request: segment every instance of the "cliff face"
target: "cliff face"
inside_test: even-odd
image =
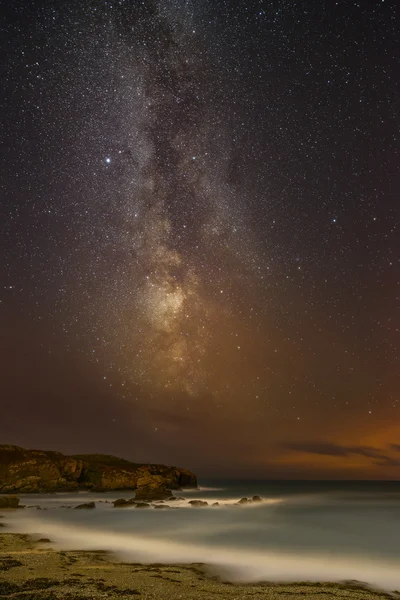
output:
[[[31,493],[65,491],[84,489],[96,491],[104,491],[130,489],[155,491],[162,486],[167,489],[179,489],[183,487],[197,487],[197,480],[195,475],[188,470],[169,466],[153,464],[139,464],[115,457],[103,455],[84,455],[68,456],[52,451],[27,450],[17,446],[7,445],[0,445],[0,493]]]

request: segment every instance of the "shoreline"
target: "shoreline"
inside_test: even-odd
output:
[[[0,600],[93,600],[104,598],[111,600],[131,600],[140,596],[147,600],[208,600],[216,595],[221,600],[237,600],[251,596],[261,600],[297,600],[311,597],[315,600],[339,599],[366,600],[400,599],[400,593],[391,593],[372,589],[358,582],[334,583],[303,582],[277,583],[261,582],[257,584],[231,583],[216,575],[213,568],[201,563],[181,564],[147,564],[122,562],[106,550],[56,550],[51,547],[51,541],[20,533],[10,533],[0,528]]]

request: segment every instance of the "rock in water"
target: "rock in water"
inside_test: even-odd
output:
[[[136,504],[135,498],[132,498],[127,500],[120,498],[122,499],[117,499],[117,500],[113,502],[114,507],[122,507],[135,506]]]
[[[127,500],[121,498],[116,500],[113,503],[114,507],[123,507],[127,506]]]
[[[136,508],[150,508],[151,505],[149,503],[141,502],[137,502],[136,504]]]
[[[237,504],[244,505],[242,504],[247,504],[249,503],[249,499],[245,497],[240,500],[239,500]]]
[[[8,496],[4,497],[0,497],[0,507],[1,509],[12,508],[18,508],[20,500],[15,496]]]
[[[256,495],[257,496],[253,496],[252,499],[253,502],[262,502],[262,498],[260,496]]]
[[[197,500],[192,500],[188,503],[192,506],[199,507],[208,506],[208,502],[207,501]]]
[[[159,475],[152,475],[147,473],[140,476],[137,481],[137,487],[135,493],[135,499],[145,500],[168,499],[171,495],[171,490],[166,487],[163,477]]]
[[[96,505],[95,506],[95,502],[88,502],[90,503],[85,503],[78,505],[73,508],[77,509],[94,509]]]
[[[145,480],[149,478],[150,488],[156,487],[152,478],[156,477],[166,490],[187,487],[197,487],[197,480],[195,475],[186,469],[158,464],[140,464],[112,456],[104,455],[84,455],[66,456],[58,452],[51,451],[29,450],[14,445],[0,445],[0,493],[40,493],[86,489],[97,491],[120,490],[134,490],[139,487],[146,488]]]

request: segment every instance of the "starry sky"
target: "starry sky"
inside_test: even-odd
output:
[[[399,34],[395,0],[339,1],[88,0],[63,2],[17,0],[3,7],[1,67],[1,303],[0,441],[67,452],[104,452],[139,461],[165,462],[193,468],[201,477],[395,479],[400,477],[400,305]]]

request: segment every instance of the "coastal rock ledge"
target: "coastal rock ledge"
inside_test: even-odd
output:
[[[99,454],[66,456],[59,452],[53,451],[28,450],[14,445],[0,445],[0,494],[29,493],[41,493],[77,490],[81,489],[94,491],[135,490],[138,497],[142,499],[152,495],[159,498],[171,496],[169,490],[177,490],[183,487],[197,488],[197,476],[187,469],[167,465],[134,463],[117,457]]]

